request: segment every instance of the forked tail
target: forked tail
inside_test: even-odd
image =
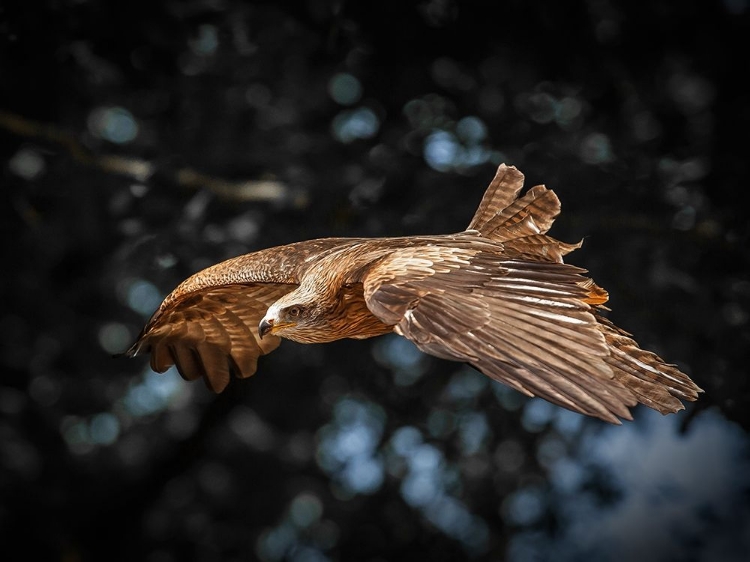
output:
[[[554,192],[541,185],[533,186],[522,197],[518,197],[524,182],[524,175],[514,167],[501,164],[486,192],[467,230],[476,230],[486,238],[502,242],[510,254],[537,260],[563,262],[562,257],[581,246],[581,242],[574,244],[565,243],[546,235],[561,210],[560,202]]]

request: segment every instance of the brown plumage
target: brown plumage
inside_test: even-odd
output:
[[[500,166],[466,232],[447,235],[372,239],[335,238],[306,241],[247,254],[207,268],[184,281],[163,302],[126,355],[151,351],[151,368],[161,373],[174,364],[185,379],[203,378],[212,390],[222,392],[233,374],[244,379],[256,371],[258,357],[277,348],[281,337],[305,343],[322,343],[344,338],[367,338],[393,332],[408,338],[422,351],[441,358],[469,363],[486,375],[530,396],[539,396],[564,407],[614,423],[632,418],[628,408],[640,402],[665,414],[683,409],[682,400],[696,400],[700,390],[687,376],[652,353],[644,350],[627,334],[601,315],[608,293],[584,275],[587,271],[563,262],[563,256],[580,246],[562,243],[546,235],[561,209],[555,193],[537,185],[518,198],[525,177],[513,167]]]

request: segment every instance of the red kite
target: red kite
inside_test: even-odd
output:
[[[150,350],[152,370],[162,373],[174,364],[185,380],[203,378],[210,389],[221,393],[233,375],[245,379],[256,372],[258,357],[274,350],[283,338],[305,343],[323,343],[345,338],[362,339],[393,332],[410,340],[422,351],[441,358],[463,362],[529,396],[539,396],[568,409],[615,423],[632,417],[628,408],[640,402],[664,414],[684,409],[681,400],[695,401],[700,390],[689,377],[651,352],[641,349],[630,336],[601,315],[609,295],[585,275],[586,270],[563,263],[563,256],[579,247],[546,236],[561,208],[556,194],[540,184],[518,197],[525,177],[516,169],[501,164],[466,231],[457,234],[384,238],[330,238],[305,241],[251,253],[214,265],[190,277],[169,294],[126,354],[131,357]]]

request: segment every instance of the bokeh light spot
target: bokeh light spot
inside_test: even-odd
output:
[[[329,82],[328,89],[330,95],[332,99],[341,105],[351,105],[357,102],[361,98],[362,92],[362,86],[359,80],[354,76],[348,73],[338,73],[333,76]]]
[[[28,181],[35,179],[44,173],[46,166],[44,158],[37,151],[27,148],[22,148],[12,156],[8,164],[11,171],[18,176]]]
[[[459,427],[459,432],[461,439],[461,447],[464,454],[469,455],[477,453],[490,436],[490,430],[484,413],[480,412],[473,412],[466,415],[461,419]]]
[[[127,109],[120,107],[100,107],[95,109],[89,114],[88,121],[88,127],[91,133],[98,137],[113,143],[122,144],[127,143],[135,139],[138,133],[139,127],[134,117]]]
[[[381,459],[371,456],[361,455],[357,455],[352,457],[341,472],[341,479],[348,489],[359,493],[368,494],[376,492],[381,486],[384,480],[384,467]]]
[[[394,335],[388,335],[378,340],[372,349],[373,356],[378,363],[392,370],[395,383],[400,386],[407,386],[413,384],[426,372],[428,365],[427,357],[410,341],[402,337]]]
[[[530,525],[536,522],[543,515],[545,507],[544,497],[540,489],[531,487],[518,490],[507,498],[502,505],[503,516],[508,523],[514,525]]]
[[[548,424],[552,421],[555,413],[556,406],[540,398],[533,398],[527,402],[524,408],[522,416],[522,425],[528,431],[534,433],[539,432]]]
[[[89,430],[91,440],[95,443],[101,445],[110,445],[116,441],[120,433],[120,422],[116,416],[109,412],[106,412],[95,415],[91,420]]]
[[[380,122],[374,111],[365,107],[343,111],[334,117],[332,124],[332,131],[335,138],[341,142],[349,143],[359,139],[366,139],[374,137],[377,133],[380,126]]]
[[[256,547],[256,551],[260,559],[273,562],[282,560],[295,542],[297,538],[296,530],[290,523],[286,523],[262,533],[258,540]]]
[[[459,120],[456,126],[456,132],[459,138],[466,143],[475,144],[482,142],[487,137],[487,128],[483,121],[477,117],[472,116],[468,116]]]
[[[163,298],[157,287],[148,281],[141,279],[129,279],[124,282],[122,289],[124,289],[126,302],[131,309],[143,315],[148,316],[152,314],[159,306]]]
[[[486,376],[471,368],[466,367],[459,370],[452,376],[444,391],[447,397],[454,401],[462,401],[471,400],[475,398],[488,386],[489,380]]]
[[[394,451],[401,456],[410,456],[413,452],[422,442],[422,436],[420,432],[417,428],[410,426],[405,426],[396,430],[391,437],[390,444]]]
[[[133,385],[123,398],[123,402],[129,413],[135,416],[146,416],[164,410],[185,388],[175,368],[172,367],[163,374],[158,374],[148,370],[141,383]]]
[[[211,55],[217,50],[219,43],[218,30],[214,25],[208,24],[199,25],[197,37],[189,42],[190,46],[194,53],[205,56]]]
[[[600,164],[610,162],[614,160],[614,156],[609,138],[605,135],[601,133],[591,133],[584,138],[580,146],[580,155],[582,160],[589,164]]]
[[[106,352],[111,354],[120,353],[129,345],[131,337],[128,329],[122,324],[118,322],[110,322],[102,326],[99,331],[98,336],[99,342],[101,346]]]
[[[581,101],[573,97],[564,97],[559,102],[556,109],[556,114],[555,118],[557,123],[564,129],[569,128],[579,117],[583,109],[583,105]]]
[[[446,131],[436,131],[428,136],[424,144],[424,158],[429,166],[438,171],[444,172],[450,170],[456,160],[460,147],[458,142],[454,135]]]
[[[382,484],[385,470],[383,462],[377,450],[385,424],[385,414],[381,407],[373,403],[346,397],[340,400],[334,408],[333,420],[319,430],[319,442],[316,458],[320,467],[331,475],[337,483],[343,487],[343,492],[369,494],[378,490]]]
[[[321,501],[316,495],[309,493],[302,493],[295,497],[290,506],[289,513],[291,521],[300,528],[306,528],[319,520],[323,512],[323,505]]]

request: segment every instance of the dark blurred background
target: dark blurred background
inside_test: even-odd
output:
[[[747,0],[508,2],[426,0],[419,2],[193,0],[189,1],[21,0],[0,3],[0,157],[3,303],[0,315],[0,532],[4,560],[289,561],[493,560],[738,561],[750,560],[750,268],[750,218],[747,211],[749,98],[747,82],[750,4]],[[666,417],[638,407],[634,422],[613,427],[520,395],[460,365],[426,357],[398,336],[306,347],[287,342],[261,362],[258,374],[217,396],[171,372],[156,376],[144,360],[112,359],[130,343],[166,293],[189,274],[228,257],[278,244],[319,236],[375,236],[458,231],[465,227],[500,161],[519,166],[530,185],[545,183],[561,196],[564,211],[551,233],[565,241],[586,241],[568,261],[586,268],[611,294],[612,319],[690,375],[707,392],[680,414]]]

